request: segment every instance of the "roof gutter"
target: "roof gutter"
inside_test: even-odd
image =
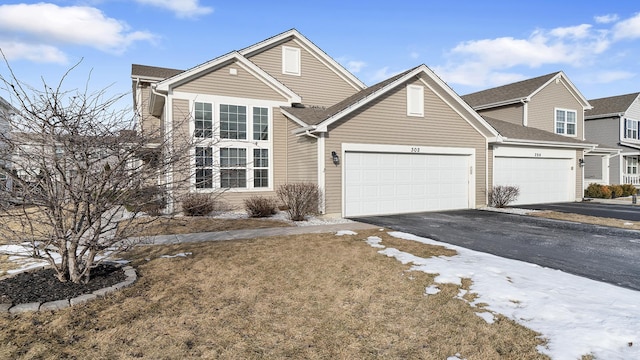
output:
[[[534,146],[551,147],[574,148],[580,148],[593,150],[597,148],[597,144],[583,143],[570,143],[550,141],[531,140],[523,139],[510,139],[503,136],[501,143],[507,145],[523,145]]]
[[[471,107],[475,110],[481,110],[488,109],[501,106],[509,105],[513,104],[529,102],[530,101],[529,97],[524,97],[522,98],[518,98],[514,99],[506,100],[499,102],[489,104],[485,104],[478,106]]]
[[[590,119],[594,119],[612,117],[620,117],[624,116],[624,113],[611,113],[607,114],[602,114],[585,116],[585,120]]]

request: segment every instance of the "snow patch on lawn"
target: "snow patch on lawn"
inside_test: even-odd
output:
[[[471,305],[485,304],[484,309],[496,314],[501,314],[539,333],[548,341],[546,346],[537,348],[540,352],[558,360],[579,358],[589,353],[600,359],[640,359],[640,292],[630,290],[528,263],[499,257],[400,232],[389,232],[391,236],[433,245],[442,246],[456,251],[458,256],[423,258],[391,248],[384,249],[379,253],[395,258],[404,264],[412,264],[412,270],[438,275],[435,279],[436,283],[452,283],[460,286],[462,278],[472,279],[470,291],[477,295]],[[385,247],[370,238],[366,241],[376,247]],[[458,298],[466,294],[459,291]]]
[[[527,215],[531,213],[539,212],[539,210],[528,209],[516,208],[502,208],[488,207],[484,207],[479,209],[480,210],[497,212],[513,214],[522,215]]]
[[[436,285],[431,285],[425,289],[425,294],[428,295],[434,295],[440,292],[441,291],[439,287]]]
[[[183,253],[178,253],[174,255],[163,255],[159,257],[161,258],[172,258],[183,257],[187,257],[193,254],[191,253],[193,252],[181,252]]]

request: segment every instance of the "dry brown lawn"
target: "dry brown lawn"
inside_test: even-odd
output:
[[[605,226],[615,227],[634,230],[640,230],[640,222],[636,222],[612,218],[597,217],[578,214],[552,211],[531,212],[529,215],[539,217],[583,223]]]
[[[45,359],[75,358],[114,359],[142,358],[149,359],[218,358],[235,359],[282,358],[307,359],[444,359],[457,353],[468,359],[545,359],[535,348],[543,342],[533,332],[499,315],[495,324],[489,324],[473,313],[480,310],[457,298],[458,288],[453,285],[440,286],[442,291],[435,295],[425,296],[425,288],[433,283],[433,275],[408,271],[408,266],[382,255],[363,241],[369,234],[381,237],[384,244],[422,256],[453,255],[451,250],[394,238],[376,229],[354,236],[337,236],[333,234],[314,234],[249,240],[139,247],[128,255],[139,274],[139,279],[133,286],[99,300],[54,313],[35,313],[0,316],[0,358]],[[159,256],[191,252],[189,257],[163,258]]]

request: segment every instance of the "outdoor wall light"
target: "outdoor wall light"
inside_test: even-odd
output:
[[[331,154],[334,165],[339,165],[340,161],[339,157],[335,151],[332,151]]]
[[[579,165],[580,167],[584,167],[585,165],[584,159],[583,158],[579,158],[581,159],[578,159]]]

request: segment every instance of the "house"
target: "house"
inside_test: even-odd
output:
[[[603,157],[589,156],[585,158],[585,182],[590,183],[613,184],[627,184],[640,185],[640,173],[638,167],[640,156],[640,133],[638,124],[640,120],[640,92],[628,94],[589,100],[593,108],[585,112],[585,135],[588,140],[602,144],[606,147],[614,150],[609,156]]]
[[[189,171],[167,173],[165,184],[185,184],[187,189],[170,188],[170,192],[206,193],[225,190],[223,198],[239,206],[245,198],[257,195],[272,196],[281,184],[306,181],[318,184],[323,195],[321,212],[346,217],[486,207],[489,189],[495,184],[518,185],[522,192],[520,203],[571,201],[582,198],[582,159],[595,145],[584,141],[584,111],[590,105],[562,72],[461,97],[424,64],[368,87],[294,28],[241,50],[233,51],[186,70],[133,64],[131,74],[135,107],[141,116],[141,130],[160,131],[165,136],[192,137],[199,141],[189,151]]]
[[[1,97],[0,98],[0,191],[10,189],[11,183],[7,174],[3,172],[8,166],[2,159],[7,157],[5,156],[1,156],[7,149],[8,145],[2,139],[7,139],[10,134],[11,130],[9,118],[17,113],[17,111],[11,104]]]
[[[488,144],[488,184],[519,186],[520,196],[513,204],[526,204],[577,201],[583,198],[583,169],[584,155],[596,149],[597,144],[585,140],[584,111],[591,108],[589,103],[562,71],[545,75],[466,95],[461,97],[488,122],[499,134],[498,141]]]

